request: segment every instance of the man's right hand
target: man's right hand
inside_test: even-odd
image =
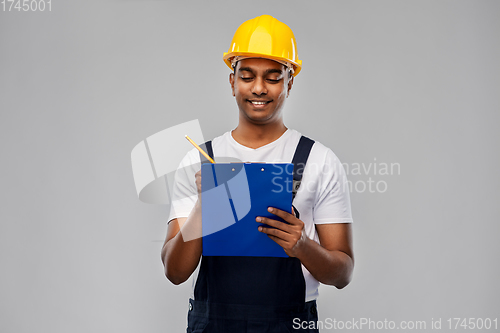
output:
[[[201,170],[195,174],[195,181],[198,194],[198,198],[191,212],[187,218],[181,217],[169,221],[166,238],[161,252],[161,256],[165,269],[165,275],[172,283],[177,284],[185,282],[191,275],[197,267],[201,257],[202,251],[201,203]]]

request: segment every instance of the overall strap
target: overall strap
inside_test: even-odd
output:
[[[292,187],[293,199],[294,199],[298,190],[300,186],[303,174],[304,169],[312,147],[315,141],[305,136],[301,136],[294,155],[292,161],[294,166],[293,173],[293,189]]]
[[[208,141],[201,145],[200,144],[200,148],[202,148],[213,160],[214,158],[212,147],[212,142],[210,141]],[[202,165],[204,163],[208,163],[210,162],[203,154],[199,153]]]

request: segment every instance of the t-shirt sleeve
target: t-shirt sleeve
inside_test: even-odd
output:
[[[167,221],[169,222],[175,218],[184,217],[188,217],[196,202],[198,194],[197,192],[195,174],[200,170],[201,166],[198,153],[194,150],[187,153],[179,165],[174,177],[174,182],[171,188],[171,201],[169,217]]]
[[[337,156],[329,149],[327,149],[324,163],[322,167],[320,178],[318,184],[318,189],[313,212],[313,217],[315,224],[340,223],[353,223],[351,211],[349,186],[344,168]]]

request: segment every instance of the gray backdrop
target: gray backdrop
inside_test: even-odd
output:
[[[351,284],[342,290],[327,286],[320,287],[319,309],[320,319],[391,321],[425,321],[429,332],[432,321],[441,318],[444,332],[448,318],[500,318],[498,240],[499,228],[499,178],[500,37],[500,1],[101,1],[53,1],[51,12],[0,11],[0,143],[2,152],[0,258],[0,332],[181,332],[185,330],[190,282],[175,287],[164,277],[160,251],[166,231],[168,206],[148,205],[137,200],[129,155],[136,144],[158,131],[197,118],[208,140],[236,127],[238,111],[228,83],[229,70],[221,59],[238,25],[261,14],[271,14],[294,29],[302,66],[284,110],[286,125],[331,147],[350,170],[348,177],[354,186],[351,196],[354,221],[355,273]],[[373,171],[385,163],[399,166],[387,174]],[[370,182],[380,190],[362,189]],[[370,170],[354,171],[357,164]]]

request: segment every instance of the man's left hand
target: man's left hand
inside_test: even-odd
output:
[[[299,219],[295,216],[292,208],[292,214],[282,210],[270,206],[267,210],[290,224],[268,218],[259,216],[256,219],[257,222],[265,224],[274,228],[259,226],[258,230],[266,234],[279,245],[284,249],[285,253],[291,257],[297,257],[308,239],[304,229],[304,222]]]

